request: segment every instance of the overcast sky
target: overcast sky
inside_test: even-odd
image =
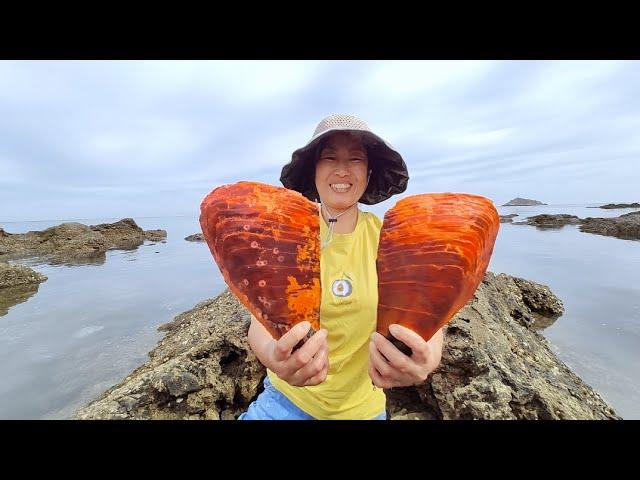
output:
[[[278,185],[281,167],[289,161],[292,151],[307,142],[320,119],[333,113],[355,113],[402,154],[410,170],[409,190],[373,209],[382,213],[403,196],[425,192],[470,192],[490,197],[498,206],[518,196],[555,204],[640,201],[640,61],[101,61],[0,61],[0,221],[42,220],[177,215],[199,215],[200,200],[217,185],[243,180],[256,180]]]

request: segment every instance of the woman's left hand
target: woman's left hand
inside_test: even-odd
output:
[[[376,332],[371,337],[369,348],[370,352],[369,373],[375,386],[382,388],[402,387],[414,385],[424,382],[432,371],[439,365],[442,353],[443,337],[442,329],[439,330],[427,341],[411,330],[398,324],[394,324],[389,327],[391,334],[412,349],[411,357],[404,354],[383,336]]]

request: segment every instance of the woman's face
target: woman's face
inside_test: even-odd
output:
[[[368,168],[367,152],[360,140],[345,132],[338,132],[330,135],[324,147],[320,152],[315,171],[315,182],[321,201],[331,209],[345,209],[356,203],[362,196],[367,186]]]

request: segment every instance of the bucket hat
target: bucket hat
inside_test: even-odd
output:
[[[405,192],[409,177],[407,167],[401,155],[388,143],[369,128],[366,123],[354,115],[340,114],[334,114],[325,118],[319,123],[307,144],[293,152],[291,161],[284,166],[282,170],[280,180],[285,187],[297,191],[314,202],[319,198],[315,185],[315,163],[318,144],[332,132],[343,131],[355,133],[360,135],[367,150],[368,166],[371,171],[368,186],[358,202],[369,205],[380,203],[395,194]]]

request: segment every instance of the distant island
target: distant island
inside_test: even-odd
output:
[[[518,197],[516,198],[511,200],[507,203],[501,206],[522,206],[543,205],[548,205],[546,204],[536,200],[528,199]]]

